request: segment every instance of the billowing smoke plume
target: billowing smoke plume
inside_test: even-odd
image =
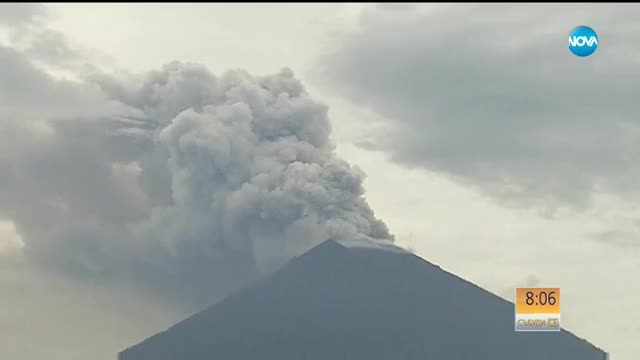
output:
[[[119,133],[152,139],[150,154],[141,159],[141,183],[145,191],[158,201],[151,211],[150,219],[137,229],[139,235],[162,243],[168,251],[179,256],[185,251],[211,251],[217,247],[251,255],[259,269],[297,254],[326,239],[350,240],[358,238],[392,239],[384,223],[376,219],[363,197],[362,172],[336,157],[329,139],[330,130],[326,107],[310,99],[291,71],[286,69],[273,76],[255,78],[242,71],[229,72],[218,79],[201,66],[173,63],[164,67],[162,71],[148,74],[139,87],[131,89],[125,85],[96,77],[98,81],[113,98],[140,110],[149,117],[144,120],[148,128],[124,128]]]
[[[218,77],[196,64],[171,63],[159,70],[136,76],[116,77],[92,70],[84,74],[83,84],[55,80],[33,66],[20,54],[4,47],[3,63],[18,63],[59,97],[63,88],[72,95],[48,106],[57,109],[56,119],[50,119],[46,106],[31,118],[38,119],[26,131],[14,121],[15,108],[0,103],[5,127],[18,135],[12,147],[14,156],[0,157],[0,188],[5,188],[0,213],[16,223],[25,244],[25,254],[40,265],[89,279],[137,284],[162,295],[173,294],[201,306],[263,272],[329,238],[346,241],[394,241],[384,223],[377,219],[363,197],[363,172],[336,157],[329,138],[330,130],[326,107],[311,99],[288,68],[272,76],[254,77],[243,71],[231,71]],[[25,108],[49,101],[46,97],[28,102]],[[82,99],[95,99],[80,110],[76,108]],[[24,193],[30,204],[13,197]],[[69,118],[60,108],[71,109]],[[33,84],[40,89],[49,89],[41,84]]]

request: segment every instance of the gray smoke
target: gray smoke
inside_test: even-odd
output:
[[[176,62],[145,74],[113,76],[88,67],[80,83],[52,78],[29,61],[29,52],[1,47],[0,95],[0,124],[3,134],[12,134],[2,148],[0,159],[0,217],[14,221],[25,244],[24,254],[37,265],[83,279],[145,286],[151,292],[197,306],[205,305],[255,277],[258,273],[270,271],[286,260],[327,239],[350,241],[394,242],[385,224],[376,218],[363,196],[363,172],[337,157],[329,137],[330,129],[326,107],[310,98],[291,70],[285,69],[275,75],[256,77],[242,71],[231,71],[217,77],[203,66]]]
[[[141,159],[141,183],[147,195],[159,194],[148,221],[136,226],[136,235],[160,242],[169,251],[178,255],[186,249],[206,251],[219,247],[251,255],[260,269],[295,255],[328,238],[347,240],[357,238],[392,239],[384,223],[376,219],[363,197],[362,182],[365,176],[360,170],[337,158],[329,138],[330,130],[326,107],[312,100],[290,70],[285,69],[276,75],[256,78],[242,71],[229,72],[218,78],[199,65],[173,63],[156,72],[150,72],[136,89],[97,75],[93,77],[113,98],[141,110],[150,117],[141,122],[147,126],[122,128],[120,133],[151,141],[149,156]]]

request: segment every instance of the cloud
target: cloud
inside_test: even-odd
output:
[[[628,217],[619,219],[618,220],[616,226],[611,229],[593,232],[588,235],[593,240],[600,243],[614,246],[628,252],[640,249],[640,219],[626,216]]]
[[[12,222],[25,245],[21,253],[33,266],[78,280],[107,285],[135,285],[166,300],[177,301],[191,310],[205,306],[246,282],[326,239],[394,241],[385,224],[377,219],[364,198],[363,172],[334,155],[326,106],[311,99],[289,68],[268,76],[253,76],[239,69],[217,76],[200,64],[174,62],[149,72],[109,74],[95,67],[73,68],[76,80],[65,80],[51,75],[37,65],[31,48],[2,46],[0,52],[0,129],[8,137],[0,145],[0,217]],[[57,64],[58,56],[36,57],[46,65]]]
[[[363,147],[387,152],[395,162],[445,174],[462,184],[472,186],[509,205],[550,207],[569,206],[580,209],[589,205],[595,194],[602,193],[637,200],[640,194],[634,180],[640,176],[640,169],[634,162],[640,155],[640,128],[635,103],[640,54],[631,45],[640,32],[635,20],[640,11],[637,5],[494,5],[453,5],[423,6],[409,12],[401,8],[371,7],[362,15],[358,30],[342,37],[340,44],[319,61],[314,77],[324,86],[378,112],[384,118],[361,143]],[[591,58],[576,58],[567,49],[568,32],[575,26],[584,23],[592,26],[599,33],[600,45]]]
[[[48,13],[44,5],[36,3],[2,3],[0,6],[0,25],[17,26],[35,23],[47,17]]]
[[[639,247],[640,245],[638,241],[640,235],[638,231],[632,232],[610,230],[612,231],[607,231],[595,233],[591,234],[592,239],[596,241],[605,243],[609,245],[613,245],[625,249],[634,249]]]
[[[11,222],[5,221],[0,221],[0,258],[5,254],[9,253],[9,254],[19,250],[25,245],[15,228],[15,224]]]
[[[80,283],[49,273],[43,273],[29,266],[7,265],[0,261],[0,287],[2,291],[0,319],[0,346],[3,358],[16,359],[38,359],[45,358],[50,360],[79,359],[114,360],[117,352],[161,329],[166,328],[182,318],[183,314],[162,303],[158,298],[139,293],[134,289],[106,288],[96,284]]]
[[[50,28],[49,24],[56,18],[43,4],[2,3],[0,7],[0,35],[4,35],[7,43],[3,44],[0,36],[0,45],[4,45],[25,54],[31,62],[48,70],[58,72],[68,70],[81,71],[85,68],[91,68],[96,65],[105,66],[112,66],[116,64],[113,58],[95,49],[89,48],[73,42],[61,32]],[[67,75],[74,75],[67,71]]]

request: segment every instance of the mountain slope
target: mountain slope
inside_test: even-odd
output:
[[[412,254],[375,249],[345,247],[334,241],[327,241],[285,265],[281,270],[209,308],[121,353],[120,360],[361,360],[443,359],[537,360],[541,359],[586,360],[602,360],[605,352],[565,331],[550,333],[515,333],[514,328],[514,308],[513,304],[455,276]]]

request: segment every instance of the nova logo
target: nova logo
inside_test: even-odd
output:
[[[590,47],[594,45],[594,43],[597,47],[597,39],[595,36],[591,36],[588,40],[586,36],[574,36],[569,39],[570,46],[574,47],[576,46],[580,47],[585,46],[585,45]]]
[[[588,56],[592,54],[596,51],[598,44],[598,37],[595,31],[591,28],[587,26],[578,26],[572,30],[569,36],[569,48],[571,52],[577,56],[584,57]]]

